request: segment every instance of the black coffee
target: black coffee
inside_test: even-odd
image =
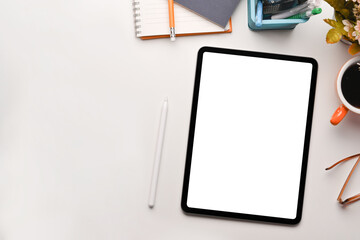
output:
[[[347,68],[347,69],[343,75],[341,85],[341,89],[344,96],[348,103],[357,108],[360,108],[360,66],[356,63]]]

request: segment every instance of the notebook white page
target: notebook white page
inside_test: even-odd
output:
[[[135,19],[137,27],[137,32],[136,36],[140,37],[161,35],[165,35],[169,34],[169,23],[168,0],[135,0],[136,6],[135,14],[137,15]],[[225,29],[188,10],[177,4],[174,4],[175,26],[176,34],[203,33],[210,32],[223,32],[229,29],[229,23]]]

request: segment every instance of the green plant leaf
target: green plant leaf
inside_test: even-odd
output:
[[[335,15],[334,13],[336,21],[338,22],[342,22],[342,21],[344,18],[339,12],[335,11]]]
[[[331,26],[334,27],[337,31],[343,35],[347,36],[347,32],[344,29],[344,23],[343,25],[342,21],[336,21],[332,19],[325,19],[323,20]],[[340,17],[339,19],[341,19]]]
[[[349,47],[348,52],[352,55],[354,55],[360,52],[360,47],[358,43],[356,42],[354,43]]]
[[[347,15],[344,15],[346,19],[348,19],[352,21],[356,21],[356,19],[354,15],[352,10],[355,8],[355,3],[352,1],[347,1],[345,4],[345,6],[343,10],[346,9],[346,12],[343,13]]]
[[[340,10],[341,15],[344,16],[345,19],[349,19],[351,12],[350,13],[349,9],[344,8]]]
[[[325,22],[331,26],[335,28],[336,26],[336,21],[332,19],[324,19]]]
[[[325,0],[329,5],[333,7],[335,11],[339,11],[340,12],[342,8],[343,10],[345,7],[346,1],[344,0]]]
[[[339,42],[342,36],[341,32],[340,32],[336,29],[330,29],[327,34],[326,37],[326,41],[327,43],[332,44]]]

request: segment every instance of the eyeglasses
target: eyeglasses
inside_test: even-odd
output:
[[[338,165],[339,164],[357,157],[357,160],[347,178],[343,186],[337,199],[337,200],[340,204],[347,205],[357,201],[360,200],[360,193],[348,198],[344,200],[341,198],[346,187],[356,167],[360,161],[360,154],[357,154],[350,156],[341,160],[329,167],[324,170],[329,170]]]

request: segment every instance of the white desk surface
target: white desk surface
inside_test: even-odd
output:
[[[343,63],[351,57],[347,52],[347,46],[341,43],[329,46],[324,40],[329,27],[322,19],[332,17],[332,9],[323,2],[323,13],[289,31],[252,32],[247,25],[247,2],[242,0],[233,15],[233,33],[179,38],[174,42],[164,39],[143,41],[134,37],[133,14],[130,0],[81,1],[14,0],[0,2],[0,240],[35,240],[161,239],[358,239],[360,202],[343,209],[335,200],[353,163],[347,163],[325,173],[326,167],[346,156],[360,152],[360,116],[350,113],[338,127],[331,126],[329,119],[339,103],[334,86],[336,74]],[[298,226],[287,226],[244,221],[188,216],[181,211],[180,204],[197,50],[204,45],[314,57],[319,63],[318,78],[302,220]],[[169,112],[155,209],[148,209],[147,203],[162,101],[166,96],[169,100]],[[354,174],[353,183],[345,194],[349,195],[360,192],[360,170]]]

